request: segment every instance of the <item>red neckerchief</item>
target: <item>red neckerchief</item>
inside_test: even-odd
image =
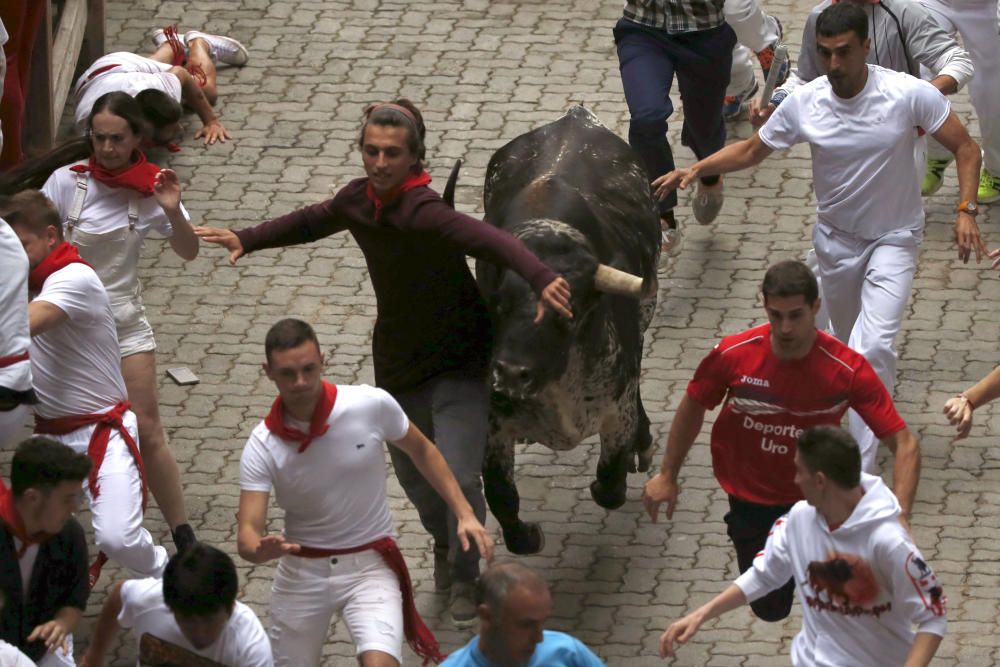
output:
[[[29,291],[34,294],[40,292],[46,279],[52,274],[73,263],[82,263],[89,266],[80,256],[76,247],[67,242],[63,241],[29,273]]]
[[[270,411],[265,419],[265,424],[272,433],[283,440],[300,443],[297,452],[301,453],[305,451],[314,439],[321,436],[327,432],[329,428],[327,421],[336,401],[337,391],[336,385],[323,382],[323,396],[317,403],[310,421],[309,433],[307,434],[295,428],[286,425],[284,419],[283,401],[280,395],[274,401]]]
[[[396,200],[399,196],[408,191],[417,187],[425,186],[431,183],[431,177],[425,170],[418,173],[413,173],[409,174],[402,184],[382,200],[375,193],[370,180],[367,185],[366,192],[367,196],[373,203],[375,207],[375,222],[379,221],[382,208],[386,205]]]
[[[302,545],[299,552],[292,555],[307,558],[319,558],[356,553],[368,550],[374,550],[380,554],[386,564],[397,576],[402,597],[404,629],[404,634],[413,651],[423,660],[423,666],[432,661],[437,664],[443,661],[446,656],[442,655],[438,642],[419,614],[415,604],[412,583],[404,557],[394,539],[390,537],[383,537],[373,542],[356,547],[344,549],[324,549]]]
[[[33,535],[28,535],[21,516],[15,505],[13,492],[0,479],[0,518],[6,525],[14,536],[21,542],[21,546],[17,551],[17,558],[20,560],[29,547],[39,543],[51,536],[45,533],[37,533]]]
[[[89,173],[98,181],[110,187],[131,189],[139,193],[145,198],[154,195],[155,176],[162,170],[156,165],[148,162],[144,153],[137,149],[133,156],[135,160],[130,166],[118,173],[112,173],[98,164],[95,157],[91,156],[87,165],[73,165],[69,170],[78,173]]]

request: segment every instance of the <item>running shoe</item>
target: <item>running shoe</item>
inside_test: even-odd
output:
[[[660,219],[661,233],[661,260],[671,256],[676,256],[680,249],[681,235],[671,211],[667,214],[661,215]]]
[[[475,582],[456,581],[452,583],[449,599],[449,611],[453,624],[459,628],[468,627],[475,624],[477,617],[477,606],[475,600]]]
[[[765,82],[769,74],[774,58],[775,48],[780,44],[783,37],[783,27],[780,21],[777,17],[773,17],[778,27],[778,39],[773,43],[756,54],[758,60],[762,68],[763,75]],[[780,86],[786,81],[790,71],[790,60],[786,60],[778,74],[777,86]]]
[[[759,92],[759,85],[756,79],[754,79],[751,87],[736,96],[727,96],[724,98],[723,111],[723,117],[727,120],[734,120],[739,119],[747,102]]]
[[[921,185],[921,194],[924,196],[930,196],[934,194],[939,190],[943,183],[943,173],[951,162],[951,159],[929,159],[927,165],[927,169]]]
[[[248,61],[248,51],[240,42],[233,38],[226,36],[209,34],[198,31],[188,31],[183,37],[188,44],[191,40],[200,39],[205,41],[209,47],[209,52],[212,59],[229,65],[242,66]]]
[[[990,203],[1000,200],[1000,176],[996,176],[992,174],[984,167],[982,170],[978,189],[977,198],[980,203]]]
[[[159,48],[163,44],[169,40],[169,30],[173,30],[175,35],[182,45],[184,45],[184,35],[176,32],[175,26],[166,26],[168,27],[155,29],[149,34],[155,48]]]
[[[714,221],[720,211],[724,201],[724,189],[721,176],[715,185],[707,186],[699,181],[698,187],[694,201],[692,205],[694,215],[697,221],[701,224],[708,224]]]

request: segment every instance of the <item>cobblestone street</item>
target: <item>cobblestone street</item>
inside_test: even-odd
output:
[[[233,140],[207,148],[190,138],[200,123],[190,114],[182,153],[151,157],[178,170],[184,185],[184,202],[198,224],[240,228],[321,200],[363,172],[355,143],[360,113],[367,103],[405,95],[424,110],[430,171],[440,191],[455,158],[464,159],[457,197],[460,210],[481,216],[483,176],[491,152],[521,133],[557,118],[573,104],[584,104],[623,137],[628,119],[610,30],[621,13],[620,0],[451,0],[419,3],[393,0],[107,0],[108,50],[149,51],[149,30],[167,23],[237,37],[251,52],[245,68],[219,67],[220,115]],[[147,243],[140,273],[158,345],[162,415],[183,473],[189,512],[198,536],[234,555],[240,570],[243,598],[267,621],[272,567],[250,566],[235,555],[239,457],[247,435],[268,410],[276,392],[260,370],[265,330],[280,317],[296,315],[314,324],[327,357],[329,381],[372,383],[371,333],[376,308],[362,255],[349,235],[341,234],[307,246],[255,253],[231,268],[222,249],[203,244],[199,258],[185,265],[160,239]],[[983,377],[1000,360],[1000,274],[957,261],[951,233],[958,181],[952,167],[940,192],[927,201],[928,224],[911,306],[898,342],[897,406],[923,446],[923,473],[912,523],[915,538],[946,589],[951,624],[934,665],[986,666],[1000,663],[1000,545],[1000,452],[988,448],[1000,437],[1000,407],[981,408],[971,437],[955,444],[941,409],[945,399]],[[596,442],[559,454],[536,445],[519,448],[517,474],[525,519],[541,522],[548,536],[545,551],[524,561],[542,571],[554,587],[555,611],[549,627],[572,632],[613,666],[658,665],[657,638],[669,622],[723,589],[738,573],[722,519],[727,502],[711,472],[707,423],[682,472],[683,492],[673,521],[651,524],[639,501],[646,474],[629,475],[629,501],[616,512],[595,506],[588,490],[599,454]],[[646,335],[642,392],[653,425],[658,466],[673,413],[697,364],[719,338],[765,320],[756,292],[766,267],[777,259],[805,257],[815,206],[807,147],[802,146],[727,179],[724,211],[710,227],[695,224],[685,192],[678,210],[684,236],[682,253],[661,271],[658,311]],[[758,622],[742,609],[706,626],[675,660],[676,665],[787,665],[789,644],[799,625],[798,603],[792,617],[780,624]],[[446,618],[446,596],[433,593],[430,541],[393,477],[389,486],[402,547],[418,590],[417,605],[447,652],[464,644],[474,631],[456,631]],[[811,2],[767,0],[767,10],[781,18],[793,58]],[[324,665],[353,666],[353,647],[339,624],[325,649]],[[108,586],[123,575],[109,565],[94,595],[76,644],[85,645]],[[990,248],[1000,246],[1000,203],[978,218]],[[175,386],[161,371],[188,365],[202,380],[195,386]],[[679,142],[680,112],[669,125],[680,167],[694,158]],[[147,525],[173,549],[158,509],[148,511]],[[135,664],[132,640],[120,644],[115,665]],[[729,124],[730,139],[747,137],[752,129],[746,121]],[[964,91],[953,99],[963,119],[973,112]]]

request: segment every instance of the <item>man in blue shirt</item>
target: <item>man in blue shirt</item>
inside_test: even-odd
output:
[[[552,597],[547,585],[538,574],[526,566],[515,562],[502,562],[493,565],[481,575],[476,588],[477,613],[480,621],[480,633],[461,649],[452,653],[440,667],[603,667],[604,663],[579,640],[560,632],[544,630],[544,625],[552,610]]]

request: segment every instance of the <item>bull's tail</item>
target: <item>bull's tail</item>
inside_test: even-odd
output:
[[[461,159],[457,159],[451,171],[442,196],[443,201],[451,207],[454,208],[454,195],[460,169],[463,163]]]

